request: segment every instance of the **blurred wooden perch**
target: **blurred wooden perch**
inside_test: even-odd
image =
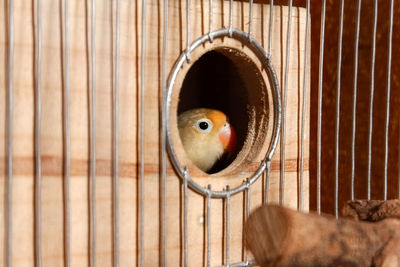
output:
[[[351,218],[355,220],[374,222],[380,221],[387,218],[400,218],[400,200],[397,199],[393,200],[389,200],[385,201],[381,200],[360,200],[348,201],[346,205],[342,208],[342,216]]]
[[[245,226],[246,242],[256,261],[261,267],[268,266],[400,266],[400,221],[396,218],[388,218],[375,223],[357,221],[346,218],[337,220],[331,216],[322,216],[298,212],[290,209],[275,205],[266,205],[255,210],[250,216]],[[370,213],[378,207],[382,208],[389,205],[381,203],[368,201],[349,202],[344,210],[346,217],[351,213],[353,218],[358,212],[366,214],[369,206]],[[388,206],[394,206],[400,207],[400,205],[393,202]],[[359,207],[365,207],[361,212]]]

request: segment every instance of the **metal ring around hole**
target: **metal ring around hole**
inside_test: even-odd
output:
[[[274,69],[272,64],[270,55],[266,53],[262,46],[254,39],[249,37],[247,33],[235,28],[221,28],[221,29],[205,34],[193,42],[188,49],[181,54],[174,66],[170,74],[167,86],[167,90],[166,105],[163,105],[165,109],[163,114],[165,114],[167,147],[168,153],[173,166],[178,175],[182,180],[187,179],[188,184],[191,189],[204,196],[210,196],[214,198],[225,198],[243,191],[256,181],[269,164],[276,149],[278,142],[281,125],[281,104],[279,83]],[[273,130],[272,138],[267,152],[265,157],[261,162],[259,167],[250,177],[246,179],[246,182],[230,190],[215,191],[201,186],[192,180],[187,168],[182,166],[179,161],[173,148],[173,144],[171,136],[170,123],[170,110],[173,87],[178,73],[186,60],[186,54],[190,53],[205,42],[210,41],[210,37],[215,38],[229,37],[232,31],[232,38],[242,42],[242,44],[250,48],[260,61],[263,68],[267,73],[272,93],[274,117]]]

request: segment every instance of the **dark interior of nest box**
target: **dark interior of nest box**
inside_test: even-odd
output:
[[[229,166],[248,141],[248,133],[251,126],[252,114],[257,114],[250,110],[264,110],[260,113],[266,114],[265,110],[267,105],[265,100],[260,100],[265,94],[265,83],[260,80],[261,75],[255,64],[244,54],[236,49],[222,47],[217,49],[209,51],[202,55],[197,61],[193,63],[186,75],[179,95],[178,111],[178,115],[183,112],[195,108],[209,108],[221,110],[228,116],[231,124],[235,130],[237,137],[237,145],[235,150],[234,157],[229,160],[222,160],[215,165],[208,173],[215,173],[220,171]]]

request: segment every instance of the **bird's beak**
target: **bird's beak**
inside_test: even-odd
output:
[[[232,156],[236,146],[236,134],[232,126],[228,123],[226,123],[223,128],[222,128],[218,134],[219,139],[224,149],[229,155],[230,156]]]

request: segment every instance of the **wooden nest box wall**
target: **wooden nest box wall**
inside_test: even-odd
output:
[[[290,32],[288,29],[288,7],[275,5],[271,13],[268,4],[231,1],[207,1],[167,1],[168,21],[165,17],[164,1],[66,1],[8,1],[0,6],[0,81],[2,89],[0,93],[0,192],[4,205],[0,205],[0,264],[18,266],[112,266],[183,266],[215,266],[251,262],[251,255],[246,251],[243,239],[243,224],[250,211],[265,202],[273,202],[308,211],[309,201],[308,163],[309,139],[309,65],[305,64],[306,24],[306,8],[292,8]],[[218,108],[227,114],[237,133],[237,147],[234,159],[209,174],[198,169],[186,155],[178,133],[177,114],[195,107]],[[187,54],[187,47],[203,36],[204,40]],[[274,138],[278,138],[275,153],[271,150]],[[210,29],[222,33],[208,36]],[[273,24],[269,32],[270,14]],[[233,34],[229,36],[230,20]]]

